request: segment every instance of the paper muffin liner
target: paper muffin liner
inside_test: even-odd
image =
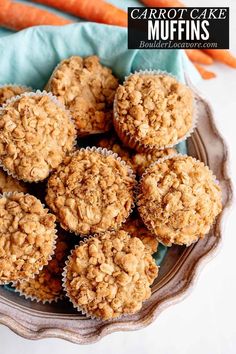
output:
[[[168,144],[157,148],[156,145],[148,144],[143,144],[133,135],[129,132],[125,132],[122,128],[122,123],[119,122],[119,116],[117,106],[117,92],[114,99],[113,110],[113,123],[117,134],[122,142],[127,146],[139,152],[144,152],[148,153],[154,149],[163,150],[167,148],[171,148],[190,137],[196,127],[199,115],[199,112],[196,99],[193,92],[189,89],[192,93],[193,97],[193,106],[192,125],[185,135],[174,142],[172,144]],[[136,71],[125,77],[124,84],[127,79],[131,76],[135,74],[144,75],[159,75],[171,77],[175,79],[178,83],[180,81],[173,75],[165,71],[157,70],[139,70],[141,71]]]
[[[55,104],[66,113],[69,119],[75,127],[75,123],[73,118],[70,113],[60,101],[50,92],[49,92],[37,90],[34,92],[27,92],[20,94],[22,95],[17,95],[7,100],[7,102],[1,106],[0,107],[0,118],[1,120],[1,115],[2,113],[8,105],[13,103],[17,101],[23,97],[36,97],[34,96],[41,97],[48,96],[51,100]],[[11,176],[19,181],[22,181],[26,183],[38,183],[43,181],[44,180],[33,181],[29,181],[25,179],[21,178],[21,179],[13,172],[10,171],[3,165],[1,159],[0,162],[0,167],[10,176]],[[77,144],[77,137],[75,133],[74,143],[73,141],[72,151],[74,150]],[[49,174],[55,169],[51,168]],[[68,153],[70,152],[66,153],[65,152],[65,157]]]
[[[51,92],[51,83],[53,79],[55,74],[60,67],[64,64],[64,62],[70,59],[77,57],[73,55],[68,58],[66,58],[59,62],[55,67],[47,83],[44,88],[47,91]],[[104,129],[98,130],[93,130],[89,131],[83,130],[79,131],[76,127],[77,131],[77,136],[80,137],[84,137],[92,135],[102,134],[106,133],[111,130],[112,126],[112,124],[111,123],[111,127],[105,130]],[[112,112],[112,107],[111,110]]]
[[[68,266],[74,252],[76,248],[85,244],[91,239],[101,237],[105,232],[98,234],[90,235],[79,242],[79,244],[77,245],[71,250],[66,262],[65,261],[65,266],[62,275],[62,285],[66,296],[72,304],[75,309],[79,312],[80,312],[85,316],[90,319],[92,319],[105,322],[113,320],[118,320],[121,318],[127,317],[132,314],[122,314],[112,319],[103,319],[100,317],[87,311],[83,308],[81,308],[69,294],[67,288],[67,283],[66,285],[67,280],[67,276]],[[143,306],[148,299],[147,299],[142,302],[142,306]],[[159,270],[160,266],[156,265],[158,269],[158,273],[157,276],[158,278]],[[113,233],[116,231],[110,231],[109,232]],[[153,283],[149,286],[151,287]],[[136,313],[140,311],[140,310],[136,312]]]
[[[200,162],[204,164],[204,165],[210,172],[212,176],[212,180],[216,185],[220,186],[220,184],[216,177],[213,173],[209,166],[204,163],[201,161],[190,155],[177,153],[172,155],[163,157],[152,163],[145,171],[141,177],[137,188],[137,208],[141,219],[149,231],[155,235],[156,235],[157,240],[163,245],[167,247],[171,247],[174,243],[168,244],[164,243],[162,239],[157,236],[154,231],[149,224],[146,224],[145,219],[141,212],[138,204],[139,200],[138,196],[140,195],[140,187],[142,183],[145,176],[149,173],[149,169],[150,169],[155,165],[159,164],[167,160],[178,157],[190,157],[196,162]],[[189,244],[184,246],[186,246],[187,247],[197,242],[200,238],[198,238]],[[214,221],[211,226],[211,227],[214,225],[215,221]],[[221,196],[221,203],[222,201],[222,194]]]
[[[43,268],[43,267],[47,265],[52,258],[55,252],[56,246],[56,242],[58,237],[57,233],[57,229],[55,227],[54,231],[55,230],[54,238],[52,242],[52,248],[50,254],[49,254],[47,259],[47,263],[38,267],[38,270],[31,276],[33,277],[28,277],[20,280],[24,281],[22,280],[26,281],[34,279],[35,276],[38,275]],[[0,195],[0,199],[2,198],[11,196],[17,194],[23,194],[28,196],[32,196],[35,198],[39,200],[37,197],[28,193],[18,192],[5,192],[1,194]],[[11,283],[15,283],[15,281],[11,280],[7,280],[1,281],[0,279],[0,285],[5,285]],[[45,207],[45,204],[40,201],[45,211],[49,212],[49,209]]]
[[[17,287],[17,282],[12,282],[12,286],[14,287],[15,292],[19,294],[19,295],[23,297],[27,300],[36,301],[38,303],[47,304],[56,303],[64,298],[64,294],[59,294],[61,295],[54,297],[56,298],[48,299],[42,299],[39,297],[30,295],[25,292],[21,290]],[[32,280],[32,279],[33,278],[29,279]]]
[[[133,171],[131,167],[115,153],[112,151],[105,148],[97,147],[94,146],[92,147],[81,148],[70,154],[71,157],[73,157],[80,153],[80,151],[85,151],[96,152],[104,156],[111,156],[121,163],[127,170],[128,172],[128,176],[132,178],[134,182],[133,195],[133,201],[130,210],[129,214],[121,223],[117,225],[117,228],[112,228],[108,230],[100,232],[102,233],[108,231],[115,231],[119,229],[123,223],[125,223],[128,218],[134,209],[137,195],[137,183],[136,176]],[[77,236],[79,236],[83,238],[87,238],[89,236],[86,234],[84,234],[67,229],[65,229],[67,231]],[[60,224],[60,221],[57,217],[57,220]]]

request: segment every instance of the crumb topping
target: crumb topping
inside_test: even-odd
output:
[[[109,149],[118,154],[133,170],[138,176],[142,175],[147,167],[148,167],[154,162],[160,158],[171,155],[176,154],[176,150],[173,148],[168,148],[161,150],[154,149],[148,152],[137,152],[126,147],[114,134],[108,137],[104,137],[98,141],[98,146],[100,147]]]
[[[145,247],[146,251],[150,252],[152,254],[156,252],[158,247],[158,241],[155,235],[150,232],[143,223],[141,219],[137,216],[132,216],[128,218],[128,219],[122,226],[122,230],[123,230],[130,234],[132,237],[136,237],[140,239],[143,243]]]
[[[90,239],[84,244],[75,248],[70,258],[66,268],[67,270],[65,282],[66,290],[68,295],[75,305],[82,309],[88,314],[106,320],[118,317],[124,314],[131,314],[140,310],[143,302],[151,296],[151,291],[150,287],[158,273],[158,268],[150,253],[146,252],[143,244],[141,240],[135,237],[131,237],[127,232],[121,230],[114,232],[107,232],[98,238],[96,237]]]
[[[81,149],[71,156],[65,159],[63,163],[53,175],[49,178],[46,198],[46,202],[57,216],[59,221],[64,229],[72,231],[76,233],[85,235],[102,232],[111,229],[117,229],[122,222],[129,216],[134,200],[134,195],[135,180],[133,176],[125,165],[113,155],[106,156],[99,150],[89,150]]]
[[[173,145],[180,139],[183,138],[192,126],[193,120],[193,96],[189,88],[172,77],[165,75],[137,74],[132,74],[117,90],[116,101],[116,105],[118,116],[115,120],[115,128],[126,134],[130,135],[141,144],[151,146],[158,149],[166,146]]]
[[[0,106],[6,103],[7,100],[17,95],[19,95],[25,92],[31,91],[25,87],[23,87],[15,85],[5,85],[7,86],[0,87]]]
[[[48,258],[52,253],[56,237],[55,222],[55,216],[48,213],[39,200],[33,196],[21,193],[14,193],[0,198],[0,283],[9,282],[33,277],[38,272],[40,268],[48,263]]]
[[[191,157],[181,156],[177,156],[151,166],[141,180],[138,198],[138,207],[140,215],[146,226],[158,237],[159,241],[168,246],[172,246],[172,243],[189,245],[208,233],[213,222],[222,209],[221,200],[221,191],[219,186],[214,180],[212,173],[207,166]]]
[[[113,110],[113,103],[115,92],[118,86],[118,80],[112,75],[112,71],[108,68],[100,64],[98,56],[91,56],[84,59],[78,56],[74,56],[66,60],[62,61],[58,68],[54,72],[48,86],[51,92],[60,99],[71,112],[76,122],[79,135],[87,134],[97,132],[104,132],[109,130],[112,124]]]
[[[66,111],[53,102],[52,98],[48,96],[39,94],[32,96],[22,96],[14,102],[8,104],[0,113],[0,160],[5,167],[11,174],[15,175],[20,179],[31,182],[39,181],[45,179],[49,174],[51,170],[57,168],[67,152],[73,148],[76,135],[75,128]]]
[[[110,134],[102,138],[98,141],[97,145],[102,148],[105,148],[114,152],[115,153],[132,168],[134,172],[136,172],[134,168],[133,169],[132,158],[132,150],[123,145],[122,143],[115,134],[116,133],[108,133]]]
[[[63,293],[62,284],[62,275],[63,269],[65,265],[65,259],[68,252],[68,245],[64,240],[59,237],[57,240],[55,252],[48,264],[49,265],[44,266],[42,270],[32,279],[26,280],[21,281],[14,284],[15,288],[23,294],[32,298],[35,298],[39,301],[47,302],[48,301],[54,301],[61,297]]]
[[[7,175],[4,171],[5,170],[0,169],[0,192],[1,194],[5,192],[26,192],[27,189],[25,185],[21,182],[11,176]]]

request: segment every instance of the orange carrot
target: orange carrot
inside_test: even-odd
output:
[[[181,1],[177,0],[141,0],[146,6],[155,7],[185,7],[185,6]]]
[[[217,77],[215,76],[217,75],[213,72],[212,72],[205,70],[205,68],[198,64],[194,63],[194,65],[202,77],[202,78],[207,80],[210,79]]]
[[[67,12],[79,17],[86,19],[90,21],[108,24],[126,27],[128,22],[127,18],[127,14],[124,10],[120,9],[113,5],[108,3],[103,0],[95,0],[97,1],[91,0],[32,0],[38,3],[41,3],[45,5],[54,7],[62,11]]]
[[[193,62],[195,62],[207,65],[211,65],[213,63],[213,59],[207,54],[202,51],[203,50],[195,49],[187,49],[185,51],[189,59]]]
[[[20,30],[29,27],[37,25],[63,25],[67,24],[72,23],[72,21],[54,14],[45,10],[40,9],[33,6],[26,5],[21,3],[18,3],[7,0],[1,0],[0,13],[0,26],[6,27],[15,30]]]
[[[236,68],[236,57],[231,54],[229,50],[219,49],[205,49],[204,51],[214,59],[219,61],[233,68]]]

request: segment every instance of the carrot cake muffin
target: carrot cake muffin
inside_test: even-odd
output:
[[[129,76],[125,81],[117,90],[114,107],[114,126],[120,138],[126,145],[139,151],[154,149],[159,149],[174,145],[186,136],[193,126],[193,112],[194,100],[191,90],[171,76],[162,74],[142,73],[137,73]]]
[[[3,85],[5,86],[0,86],[0,106],[4,104],[9,99],[17,95],[19,95],[25,92],[29,92],[30,90],[31,89],[23,86],[13,85]]]
[[[0,193],[2,194],[5,192],[26,192],[27,190],[26,186],[21,182],[11,176],[7,175],[4,171],[4,170],[0,168]]]
[[[132,168],[134,172],[136,172],[132,164],[132,150],[126,147],[118,138],[114,132],[110,132],[104,137],[103,137],[98,141],[97,146],[102,147],[100,148],[105,148],[114,152]]]
[[[78,234],[87,235],[93,233],[97,233],[112,229],[117,229],[120,225],[130,214],[134,201],[134,195],[135,179],[129,167],[114,154],[105,149],[88,148],[86,149],[81,149],[71,156],[66,158],[54,174],[49,178],[46,198],[46,202],[56,215],[62,227]]]
[[[158,273],[158,269],[153,258],[149,252],[145,252],[145,248],[141,240],[135,237],[131,237],[127,232],[120,230],[115,232],[107,232],[97,237],[90,238],[82,245],[75,248],[68,260],[64,275],[64,284],[67,295],[73,303],[75,307],[90,316],[99,318],[106,320],[118,317],[125,314],[133,314],[140,310],[143,302],[151,296],[151,291],[150,287]]]
[[[132,215],[122,226],[122,230],[123,230],[129,233],[132,237],[136,237],[140,239],[143,243],[145,247],[146,250],[152,254],[156,252],[158,247],[158,241],[156,237],[156,235],[152,234],[145,226],[140,218],[140,217]]]
[[[48,213],[39,200],[33,196],[21,193],[10,193],[0,198],[0,283],[8,283],[14,281],[31,278],[42,269],[41,268],[48,263],[49,258],[53,252],[56,237],[55,220],[55,216]]]
[[[104,148],[111,150],[116,153],[129,165],[138,176],[142,175],[147,167],[160,158],[176,154],[176,150],[173,148],[168,148],[161,150],[154,149],[150,151],[146,152],[138,152],[125,146],[118,138],[115,134],[112,134],[108,137],[104,137],[98,141],[98,146]]]
[[[8,103],[0,112],[0,160],[2,164],[8,172],[19,179],[30,182],[36,182],[47,178],[51,170],[57,168],[67,152],[73,149],[76,136],[75,128],[67,112],[55,102],[53,97],[45,93],[37,92],[34,94],[24,94]]]
[[[55,252],[48,264],[32,279],[24,280],[15,283],[14,286],[18,292],[26,297],[39,302],[49,302],[56,301],[63,296],[62,281],[62,275],[63,269],[65,265],[66,256],[68,255],[68,245],[62,237],[58,236]]]
[[[113,105],[115,92],[118,86],[118,81],[113,75],[110,69],[100,64],[98,56],[91,56],[86,58],[82,58],[78,56],[74,56],[62,61],[54,71],[46,88],[53,93],[70,111],[76,122],[79,136],[108,131],[112,127]]]
[[[220,212],[222,208],[221,199],[221,191],[219,186],[215,181],[212,173],[207,166],[191,157],[187,156],[176,155],[176,156],[155,164],[150,167],[142,177],[138,198],[138,207],[140,215],[145,224],[152,233],[156,234],[159,241],[167,246],[171,246],[172,244],[189,245],[201,238],[208,233],[216,217]]]

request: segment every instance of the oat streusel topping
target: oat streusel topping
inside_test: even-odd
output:
[[[113,108],[113,103],[115,92],[118,86],[118,80],[112,75],[112,71],[108,68],[101,65],[97,56],[91,56],[86,58],[82,58],[78,56],[74,56],[61,62],[59,66],[52,75],[48,85],[48,89],[61,100],[70,111],[74,118],[77,126],[79,135],[90,134],[96,132],[104,132],[109,130],[112,124]]]
[[[4,170],[0,169],[0,192],[1,194],[5,192],[26,192],[27,190],[26,186],[21,182],[11,176],[7,175]]]
[[[61,297],[63,293],[62,282],[62,275],[63,269],[65,265],[65,260],[68,253],[68,246],[66,242],[58,236],[55,252],[52,258],[49,262],[48,265],[44,266],[42,270],[33,278],[28,280],[23,280],[14,284],[15,288],[27,297],[35,298],[39,301],[45,302],[49,302],[54,301]]]
[[[114,133],[108,137],[104,137],[98,141],[98,146],[100,147],[109,149],[118,154],[133,170],[138,176],[142,175],[147,167],[160,158],[176,154],[176,150],[173,148],[167,148],[162,150],[158,150],[154,149],[148,152],[138,152],[125,146],[118,138]]]
[[[156,252],[158,247],[158,241],[155,235],[150,232],[143,223],[140,217],[131,215],[133,216],[129,217],[127,221],[122,225],[121,229],[125,231],[131,235],[132,237],[136,237],[140,239],[143,243],[145,247],[146,250],[152,254]]]
[[[222,209],[221,198],[221,191],[219,186],[215,181],[212,173],[207,166],[191,157],[177,155],[177,156],[151,166],[141,180],[138,198],[138,207],[140,215],[145,224],[153,233],[157,235],[159,242],[171,247],[172,243],[189,245],[208,233],[213,222]]]
[[[102,147],[100,148],[105,148],[112,151],[117,154],[123,160],[132,168],[134,172],[136,172],[133,167],[132,162],[132,150],[123,145],[122,143],[114,133],[109,132],[107,136],[103,137],[98,141],[97,146]]]
[[[185,136],[192,126],[193,120],[193,96],[189,88],[172,77],[167,75],[137,74],[133,74],[117,89],[116,102],[117,113],[118,117],[114,116],[114,124],[119,136],[122,138],[122,134],[131,136],[142,145],[146,145],[152,148],[161,148],[167,146],[174,145],[177,141]]]
[[[13,193],[0,198],[0,283],[15,281],[30,278],[39,272],[40,268],[48,263],[48,259],[53,250],[56,237],[55,222],[55,216],[48,213],[39,200],[33,196],[21,193]]]
[[[75,128],[66,111],[55,103],[49,96],[37,93],[33,96],[22,96],[14,102],[8,104],[0,113],[0,160],[10,174],[15,175],[20,179],[31,182],[35,182],[45,179],[49,174],[51,170],[57,168],[68,151],[72,150],[76,136]]]
[[[25,87],[14,85],[5,85],[7,86],[0,87],[0,106],[4,104],[9,99],[17,95],[19,95],[25,92],[29,92],[30,90],[30,89]]]
[[[56,215],[63,229],[72,231],[78,234],[87,235],[93,233],[97,233],[112,229],[117,229],[124,220],[129,216],[134,200],[134,195],[135,180],[129,169],[119,160],[114,155],[104,156],[100,149],[93,149],[87,150],[81,149],[71,156],[65,159],[63,163],[53,175],[49,178],[46,198],[46,202]]]
[[[143,302],[151,296],[151,291],[150,287],[158,273],[158,268],[150,253],[146,251],[141,240],[135,237],[131,237],[127,232],[120,230],[115,232],[108,232],[98,237],[91,238],[84,244],[75,248],[68,262],[66,269],[65,285],[67,294],[75,306],[83,310],[89,315],[97,317],[106,320],[118,317],[124,314],[131,314],[140,310]]]

